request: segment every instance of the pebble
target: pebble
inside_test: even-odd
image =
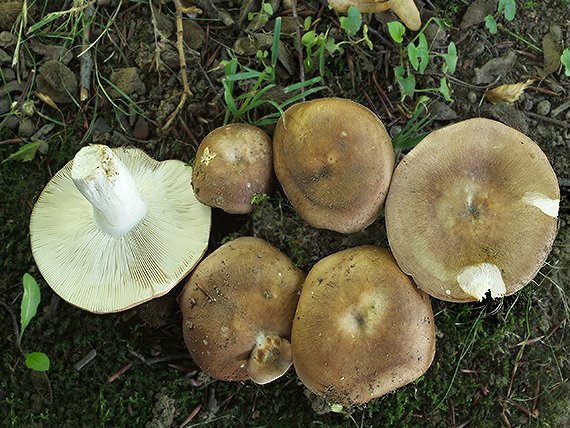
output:
[[[33,120],[29,118],[25,118],[20,122],[19,127],[19,135],[24,138],[28,138],[34,134],[35,129],[35,125]]]
[[[542,100],[544,101],[540,101],[537,105],[537,113],[544,116],[548,115],[551,109],[551,103],[547,100]]]

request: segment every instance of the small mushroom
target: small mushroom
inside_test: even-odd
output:
[[[351,6],[356,6],[361,13],[378,13],[386,11],[390,9],[395,13],[410,30],[416,31],[421,28],[421,20],[419,12],[414,0],[341,0],[328,0],[329,5],[338,12],[346,13]]]
[[[381,213],[394,166],[394,153],[389,136],[379,118],[367,108],[350,100],[338,98],[324,98],[298,103],[287,109],[278,122],[273,139],[275,173],[290,201],[301,217],[313,227],[328,229],[343,233],[357,232],[369,226]]]
[[[207,205],[220,208],[231,214],[247,214],[253,210],[252,200],[255,195],[262,195],[270,192],[274,184],[273,159],[271,138],[260,128],[247,124],[230,124],[214,130],[205,137],[197,151],[193,174],[192,183],[197,199]]]
[[[440,299],[456,302],[480,301],[489,293],[494,298],[512,294],[530,282],[544,262],[551,248],[556,234],[560,192],[556,176],[548,160],[537,144],[520,132],[498,122],[482,118],[474,118],[432,132],[407,154],[396,168],[387,200],[385,214],[388,239],[392,252],[403,271],[413,277],[418,286],[431,295]]]
[[[30,222],[30,231],[32,251],[39,270],[50,287],[66,301],[85,310],[97,313],[105,313],[121,311],[167,293],[188,273],[201,258],[207,247],[209,237],[211,209],[196,200],[190,184],[192,171],[184,162],[176,160],[158,162],[136,148],[111,148],[101,145],[91,145],[81,149],[48,183],[34,206]]]
[[[417,288],[409,277],[400,270],[390,252],[380,247],[372,246],[360,246],[335,253],[317,262],[308,274],[303,286],[294,320],[291,338],[294,366],[298,376],[308,389],[321,396],[327,401],[345,406],[361,404],[387,393],[420,377],[430,366],[435,354],[435,331],[432,308],[428,295]]]
[[[284,374],[292,363],[290,336],[292,322],[301,287],[305,276],[287,256],[260,238],[241,237],[222,245],[202,261],[191,274],[179,299],[183,320],[184,340],[195,362],[208,374],[217,379],[232,381],[252,380],[260,384],[268,383]]]

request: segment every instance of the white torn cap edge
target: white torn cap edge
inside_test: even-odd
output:
[[[192,168],[181,161],[173,160],[158,162],[137,148],[117,148],[112,150],[105,146],[92,145],[81,149],[86,153],[100,152],[102,159],[108,156],[105,162],[118,162],[113,166],[103,162],[99,167],[106,171],[109,188],[115,188],[117,197],[128,203],[114,204],[125,207],[134,206],[139,219],[129,226],[105,232],[98,224],[103,224],[102,217],[94,214],[97,210],[76,187],[72,178],[72,160],[48,182],[35,205],[30,222],[32,252],[42,275],[51,288],[66,301],[88,311],[98,313],[118,312],[167,293],[197,264],[206,250],[210,233],[211,209],[196,200],[191,184]],[[130,173],[143,202],[139,200],[129,185],[123,186]],[[78,178],[89,188],[89,182],[104,182],[94,174]]]

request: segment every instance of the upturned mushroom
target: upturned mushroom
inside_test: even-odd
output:
[[[414,0],[328,0],[329,5],[338,12],[346,13],[351,6],[356,6],[361,13],[380,13],[391,9],[402,21],[410,30],[416,31],[421,28],[421,20],[419,12]]]
[[[196,200],[190,184],[192,171],[184,162],[176,160],[158,162],[136,148],[111,148],[101,145],[91,145],[81,149],[48,183],[35,204],[30,221],[30,233],[33,256],[42,275],[51,288],[66,301],[85,310],[97,313],[105,313],[121,311],[167,293],[188,273],[201,258],[207,247],[210,229],[211,209]]]
[[[379,118],[367,108],[350,100],[338,98],[323,98],[296,104],[286,110],[277,123],[273,140],[275,173],[292,205],[302,218],[313,227],[328,229],[343,233],[358,232],[372,223],[381,214],[394,166],[394,153],[390,138]]]
[[[432,308],[428,295],[417,288],[409,277],[401,271],[388,250],[374,246],[360,246],[335,253],[317,262],[308,274],[303,286],[295,316],[291,336],[294,366],[299,378],[309,389],[329,402],[349,406],[363,403],[387,393],[420,377],[430,366],[435,354],[435,331]]]
[[[191,274],[179,299],[183,320],[184,340],[195,362],[208,374],[217,379],[232,381],[252,380],[260,384],[268,383],[284,374],[292,363],[290,336],[292,322],[305,274],[294,266],[293,262],[284,254],[260,238],[241,237],[222,245],[202,261]]]
[[[255,195],[262,195],[270,192],[274,184],[272,144],[271,139],[262,129],[248,124],[230,124],[214,130],[206,136],[200,145],[196,155],[196,161],[194,166],[192,183],[197,199],[203,203],[210,206],[220,208],[231,214],[247,214],[253,210],[252,200]]]
[[[513,294],[530,282],[544,262],[551,248],[556,234],[560,192],[556,176],[547,158],[538,145],[525,135],[499,122],[482,118],[475,118],[454,124],[431,133],[406,155],[396,168],[387,200],[385,213],[387,233],[390,247],[401,269],[413,277],[417,285],[429,294],[439,299],[457,302],[481,300],[489,294],[493,298]]]

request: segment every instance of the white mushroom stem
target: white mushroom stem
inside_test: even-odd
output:
[[[248,361],[248,366],[247,368],[249,377],[255,382],[259,384],[266,384],[282,376],[291,366],[293,361],[291,345],[288,340],[273,334],[267,334],[261,333],[256,340],[256,343]]]
[[[95,221],[102,231],[111,235],[120,236],[130,231],[145,215],[147,211],[147,205],[140,195],[132,175],[126,166],[117,158],[109,147],[102,145],[91,145],[81,149],[75,156],[71,173],[74,184],[83,195],[93,206],[93,212]]]

